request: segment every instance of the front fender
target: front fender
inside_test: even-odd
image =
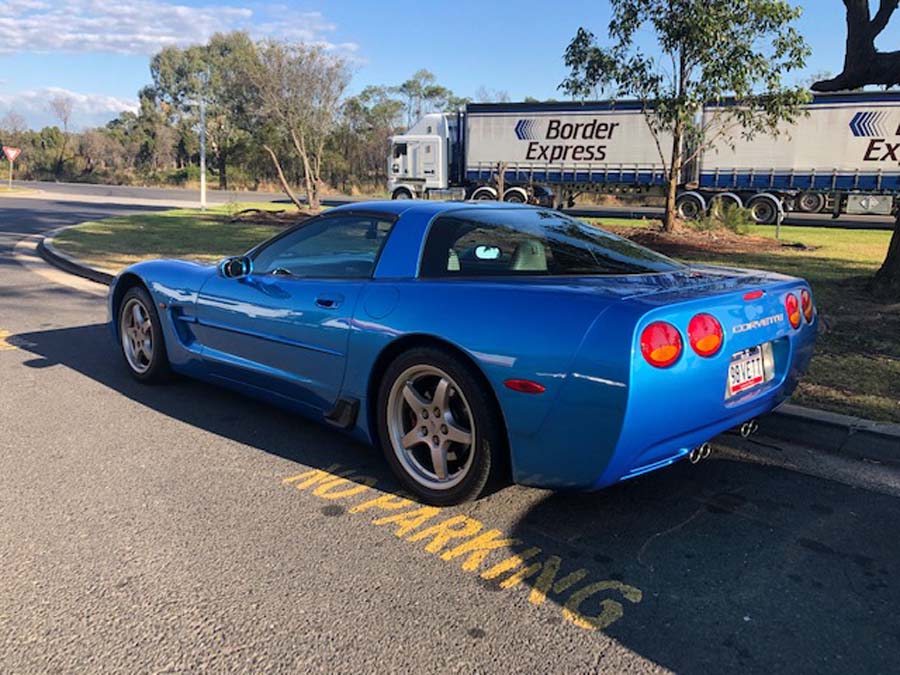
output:
[[[176,331],[173,316],[177,313],[192,313],[200,290],[209,278],[216,273],[214,266],[179,260],[153,260],[135,264],[121,271],[111,283],[107,301],[108,317],[114,337],[118,342],[118,323],[116,319],[119,304],[125,292],[131,287],[137,284],[143,285],[149,292],[159,315],[165,344],[170,364],[175,370],[185,370],[196,364],[199,350]]]

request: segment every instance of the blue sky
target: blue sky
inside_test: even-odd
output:
[[[452,2],[423,2],[243,0],[0,0],[0,116],[12,108],[35,127],[50,122],[45,100],[60,89],[75,99],[75,127],[104,123],[122,109],[135,105],[137,89],[150,82],[148,59],[162,45],[200,42],[213,32],[244,28],[255,35],[325,43],[352,61],[354,73],[351,89],[357,91],[368,84],[396,84],[423,66],[436,74],[438,81],[461,95],[472,96],[479,87],[509,92],[511,99],[561,97],[555,88],[567,73],[562,62],[563,50],[580,25],[604,36],[609,17],[608,2],[572,0],[557,4],[527,0],[512,3],[459,0]],[[819,71],[840,72],[845,34],[843,4],[838,0],[794,0],[806,10],[799,26],[814,52],[801,79]],[[900,49],[900,13],[879,40],[883,49]]]

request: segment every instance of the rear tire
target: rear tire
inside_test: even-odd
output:
[[[418,347],[405,352],[388,366],[379,388],[376,409],[379,440],[388,463],[404,487],[423,502],[440,506],[457,504],[477,498],[502,464],[505,434],[495,404],[469,365],[447,350],[431,347]]]
[[[164,382],[169,379],[171,374],[159,315],[148,292],[142,286],[134,286],[126,292],[120,303],[117,318],[118,333],[120,350],[126,365],[134,378],[148,384]]]
[[[758,196],[751,199],[748,203],[751,219],[757,224],[770,225],[775,223],[778,218],[778,207],[773,197]]]
[[[824,194],[813,192],[803,192],[797,197],[796,202],[797,208],[800,212],[807,213],[820,213],[824,208],[826,203],[826,199]]]
[[[678,197],[676,201],[676,210],[678,217],[682,220],[696,220],[702,217],[705,210],[705,206],[697,196],[692,194],[685,194]]]

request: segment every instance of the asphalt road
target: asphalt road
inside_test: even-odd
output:
[[[123,198],[137,200],[175,201],[179,202],[192,201],[199,203],[200,191],[172,188],[95,185],[75,183],[61,183],[30,181],[13,181],[16,187],[48,191],[57,194],[91,199],[108,198],[112,201]],[[797,214],[788,214],[784,225],[831,227],[854,229],[874,229],[893,230],[894,220],[886,217],[868,216],[842,216],[835,220],[828,214]],[[577,217],[639,218],[660,218],[664,210],[654,207],[617,207],[577,206],[565,212]],[[283,193],[208,190],[207,198],[210,205],[235,201],[287,201]],[[322,202],[331,206],[364,200],[359,197],[327,197]]]
[[[157,387],[140,386],[127,375],[106,326],[102,290],[80,281],[79,291],[13,259],[13,248],[23,237],[71,222],[135,209],[5,198],[0,208],[0,672],[182,672],[187,671],[404,672],[896,672],[900,643],[899,490],[869,490],[742,459],[717,440],[718,453],[696,467],[683,464],[593,495],[560,494],[511,486],[463,507],[420,513],[418,527],[378,454],[326,429],[226,391],[184,380]],[[426,528],[456,515],[458,526],[507,541],[480,563]],[[516,575],[515,560],[496,570],[517,553],[535,566],[532,576]]]

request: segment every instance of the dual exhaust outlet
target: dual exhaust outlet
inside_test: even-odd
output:
[[[690,463],[696,465],[701,461],[710,457],[712,448],[709,442],[705,442],[691,450],[688,455]],[[759,428],[759,423],[755,418],[742,424],[739,429],[741,437],[746,439],[757,432]]]
[[[706,442],[701,445],[691,450],[688,455],[689,463],[696,465],[702,460],[707,459],[711,454],[712,448],[709,442]]]

